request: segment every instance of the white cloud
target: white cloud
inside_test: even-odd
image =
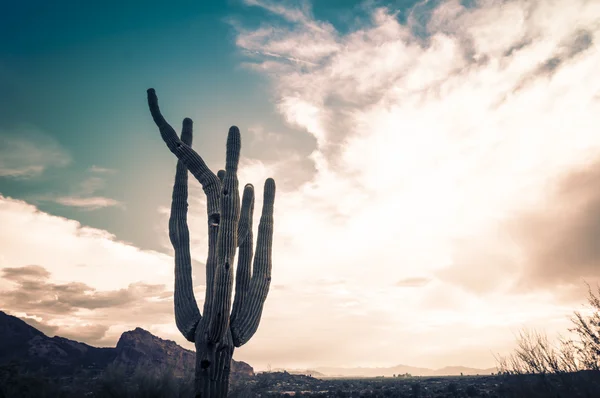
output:
[[[466,365],[494,365],[490,351],[508,348],[514,336],[498,328],[497,318],[516,330],[525,323],[543,324],[561,318],[549,328],[567,327],[566,310],[559,305],[560,289],[546,296],[517,294],[510,290],[528,264],[521,242],[514,241],[505,228],[518,213],[546,207],[551,185],[567,171],[583,166],[600,156],[600,141],[594,116],[600,114],[597,42],[600,38],[600,4],[582,1],[555,0],[551,1],[479,1],[476,7],[466,8],[458,1],[445,1],[428,11],[416,7],[405,26],[398,22],[395,10],[373,8],[370,23],[346,34],[337,33],[330,23],[315,20],[309,10],[276,9],[273,2],[253,2],[292,24],[254,30],[238,29],[237,46],[254,54],[253,69],[270,77],[281,115],[289,124],[314,136],[318,143],[312,155],[317,170],[312,180],[295,191],[280,190],[276,201],[273,281],[287,288],[271,293],[265,309],[266,318],[254,340],[242,352],[254,353],[264,348],[258,341],[282,333],[268,314],[278,314],[282,305],[298,316],[301,305],[307,312],[284,323],[298,334],[321,323],[329,324],[330,334],[313,333],[309,339],[294,338],[294,344],[314,354],[310,364],[331,360],[343,365],[360,351],[360,339],[394,342],[394,347],[372,361],[383,363],[418,361],[419,355],[411,347],[430,344]],[[312,291],[315,279],[326,275],[344,279],[348,300],[319,289],[312,300],[290,286]],[[481,351],[463,360],[443,337],[460,335],[481,336]],[[357,326],[349,309],[365,314],[375,314],[358,336],[338,337]],[[324,346],[334,341],[345,346],[334,355],[314,353],[317,340]],[[431,281],[418,288],[402,289],[394,284],[417,276]],[[414,330],[435,320],[436,330],[420,337]],[[414,34],[417,23],[424,26],[426,37]],[[444,366],[433,358],[424,366]],[[293,62],[289,59],[304,59],[311,64]],[[338,310],[334,321],[330,308]]]
[[[55,202],[60,204],[66,206],[81,208],[87,210],[95,210],[103,208],[116,206],[117,207],[123,207],[122,203],[114,199],[99,196],[85,197],[67,196],[59,197],[54,199]]]
[[[52,286],[70,285],[71,289],[55,289],[58,295],[69,295],[76,291],[86,291],[86,300],[108,300],[114,296],[141,300],[124,308],[117,305],[103,305],[99,306],[76,304],[75,309],[62,312],[59,305],[74,305],[67,302],[56,302],[54,314],[43,302],[50,296],[40,296],[38,304],[20,302],[21,309],[6,303],[16,285],[8,278],[0,277],[1,307],[6,310],[18,312],[14,315],[33,318],[48,325],[57,334],[76,338],[76,331],[81,331],[81,341],[92,335],[96,337],[89,342],[97,343],[97,335],[107,333],[101,344],[114,345],[122,332],[140,326],[152,331],[163,322],[167,326],[173,324],[172,301],[168,301],[166,311],[162,302],[153,303],[145,300],[153,294],[146,286],[163,286],[155,289],[158,295],[173,290],[173,258],[155,251],[143,250],[124,242],[118,241],[115,236],[105,231],[83,226],[76,221],[48,214],[25,202],[0,195],[0,217],[2,224],[0,231],[0,275],[11,268],[16,276],[26,277],[28,273],[21,270],[31,269],[32,277],[39,277],[43,283],[40,292],[52,291]],[[183,338],[173,334],[170,338],[183,342]]]
[[[68,165],[71,161],[70,155],[53,137],[35,128],[27,126],[23,126],[13,131],[0,131],[0,177],[7,177],[21,179],[29,178],[41,175],[47,168],[54,167],[62,167]]]
[[[1,231],[2,253],[0,260],[0,267],[16,267],[34,264],[43,266],[59,281],[76,281],[85,283],[97,289],[109,289],[125,287],[130,283],[137,281],[152,283],[165,283],[171,286],[171,257],[156,252],[143,250],[126,243],[118,241],[115,236],[105,231],[84,226],[75,221],[41,212],[34,206],[22,201],[0,196],[0,209],[3,226]]]
[[[96,165],[92,165],[89,170],[89,171],[93,173],[104,174],[112,174],[116,173],[116,170],[114,169],[103,167],[101,167]]]

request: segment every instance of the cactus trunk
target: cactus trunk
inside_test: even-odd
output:
[[[228,333],[229,336],[217,343],[212,343],[206,340],[197,340],[195,344],[196,348],[195,390],[195,398],[222,397],[226,397],[228,391],[231,362],[234,349],[230,333]]]
[[[196,344],[195,397],[209,398],[223,398],[227,396],[231,362],[234,349],[246,343],[257,330],[271,281],[273,225],[273,207],[275,195],[275,181],[270,178],[265,181],[263,209],[259,225],[256,252],[253,257],[252,221],[254,202],[254,188],[250,183],[245,186],[241,206],[239,197],[237,171],[241,146],[240,132],[236,126],[231,127],[227,138],[226,155],[226,168],[215,175],[192,148],[192,120],[187,118],[183,122],[181,138],[162,116],[154,89],[148,89],[148,102],[151,114],[167,146],[178,158],[169,224],[169,235],[175,251],[175,285],[174,300],[176,325],[186,339]],[[206,263],[206,289],[203,314],[201,315],[194,296],[187,221],[188,171],[200,182],[207,197],[208,235],[208,255]],[[232,304],[233,277],[233,265],[238,245],[239,249],[235,296]]]

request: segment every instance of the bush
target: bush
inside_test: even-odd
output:
[[[560,337],[558,347],[551,344],[547,336],[543,333],[525,330],[520,332],[517,338],[517,348],[510,356],[498,358],[498,367],[501,373],[508,374],[546,374],[551,373],[555,374],[576,372],[583,370],[600,370],[600,287],[597,288],[597,295],[592,290],[588,284],[588,305],[591,315],[585,315],[576,310],[571,319],[574,326],[568,330],[575,336],[568,339]]]
[[[573,325],[569,330],[572,334],[572,338],[559,337],[558,345],[553,345],[549,340],[546,334],[534,331],[522,330],[517,338],[517,347],[513,353],[506,357],[497,358],[499,373],[505,375],[504,386],[510,392],[510,396],[558,396],[579,397],[600,396],[600,286],[595,294],[588,284],[588,311],[584,314],[576,310],[571,318]]]
[[[99,397],[122,398],[128,397],[141,398],[153,398],[166,397],[171,398],[188,397],[194,395],[194,382],[192,373],[182,378],[178,378],[168,369],[157,370],[141,366],[133,369],[117,365],[109,365],[98,380],[94,395]]]

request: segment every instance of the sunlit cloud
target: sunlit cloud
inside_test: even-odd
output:
[[[0,232],[0,307],[13,315],[22,317],[45,332],[64,336],[93,344],[114,345],[122,332],[140,326],[152,331],[160,325],[165,329],[173,325],[172,278],[173,258],[158,252],[143,250],[124,242],[118,241],[115,236],[105,231],[83,226],[76,221],[54,216],[40,211],[36,207],[22,201],[0,196],[0,217],[3,227]],[[171,338],[178,338],[174,327]]]
[[[490,350],[507,348],[514,336],[506,331],[530,323],[566,326],[564,299],[576,288],[584,291],[580,276],[567,268],[567,261],[555,262],[568,282],[543,295],[542,290],[533,295],[517,288],[525,280],[535,284],[543,276],[531,271],[545,266],[533,245],[546,235],[515,236],[515,225],[521,225],[527,215],[553,211],[547,222],[580,230],[591,241],[593,227],[558,217],[555,203],[566,200],[553,194],[552,188],[571,170],[591,167],[600,156],[600,141],[594,115],[600,114],[597,41],[600,33],[600,5],[587,1],[479,1],[469,8],[459,1],[424,2],[410,10],[406,23],[400,23],[398,9],[366,7],[370,20],[342,35],[329,22],[316,20],[306,2],[300,7],[268,1],[245,2],[271,13],[272,19],[252,31],[234,24],[238,31],[237,46],[250,55],[244,65],[269,78],[281,117],[292,126],[316,138],[316,146],[310,157],[315,166],[311,180],[295,190],[279,190],[276,205],[276,235],[273,280],[286,286],[300,285],[308,292],[322,274],[345,280],[346,302],[330,290],[313,290],[314,301],[288,289],[270,295],[264,312],[275,311],[283,297],[288,307],[311,304],[310,318],[286,323],[299,334],[333,318],[327,307],[339,309],[329,340],[356,326],[349,309],[358,314],[381,313],[365,320],[369,325],[359,337],[380,341],[403,341],[389,354],[402,363],[414,355],[409,344],[439,346],[438,356],[463,358],[437,330],[423,336],[415,332],[419,325],[432,323],[452,334],[472,335],[482,328],[487,336],[478,355],[475,351],[465,361],[493,366]],[[351,361],[360,339],[348,336],[339,342],[348,349],[333,356],[340,363]],[[329,360],[311,348],[321,338],[313,336],[300,345],[314,354],[313,363]],[[272,336],[278,333],[275,320],[266,319],[258,334]],[[564,241],[571,253],[578,253],[575,239]],[[573,213],[590,216],[590,210],[582,204]],[[501,331],[494,318],[508,322]],[[406,329],[401,325],[406,318],[414,321]]]
[[[110,198],[100,197],[59,197],[53,200],[59,204],[66,206],[81,208],[87,210],[95,210],[103,208],[117,206],[117,207],[122,206],[121,202]]]

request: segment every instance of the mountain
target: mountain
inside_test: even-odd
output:
[[[18,361],[28,369],[35,370],[42,368],[55,375],[69,375],[79,370],[100,371],[111,365],[123,366],[127,368],[146,366],[157,369],[169,369],[179,376],[194,370],[195,364],[195,353],[179,346],[174,341],[162,339],[139,327],[134,330],[123,333],[115,348],[99,348],[58,336],[50,337],[18,318],[0,311],[0,365],[6,364],[12,361]],[[231,360],[231,377],[236,378],[243,375],[254,375],[253,368],[245,362]]]
[[[498,372],[498,369],[494,367],[484,369],[472,368],[461,366],[446,366],[446,367],[434,370],[434,375],[438,376],[459,375],[471,376],[474,375],[489,375]]]
[[[292,375],[301,375],[314,377],[316,378],[321,377],[325,377],[327,376],[315,370],[307,369],[288,369],[278,368],[273,370],[273,372],[286,372]]]
[[[394,375],[402,375],[407,373],[413,376],[447,376],[469,375],[488,375],[497,372],[496,368],[481,369],[471,368],[460,366],[450,366],[438,369],[434,369],[415,367],[404,365],[399,365],[392,367],[365,368],[361,367],[354,368],[332,367],[316,367],[315,371],[327,377],[376,377],[380,376],[391,377]]]
[[[93,347],[83,343],[56,336],[51,338],[18,318],[0,311],[0,364],[5,364],[14,360],[26,365],[27,369],[37,370],[43,367],[52,373],[61,374],[78,369],[99,369],[103,368],[113,361],[117,350],[110,348],[101,348]]]

